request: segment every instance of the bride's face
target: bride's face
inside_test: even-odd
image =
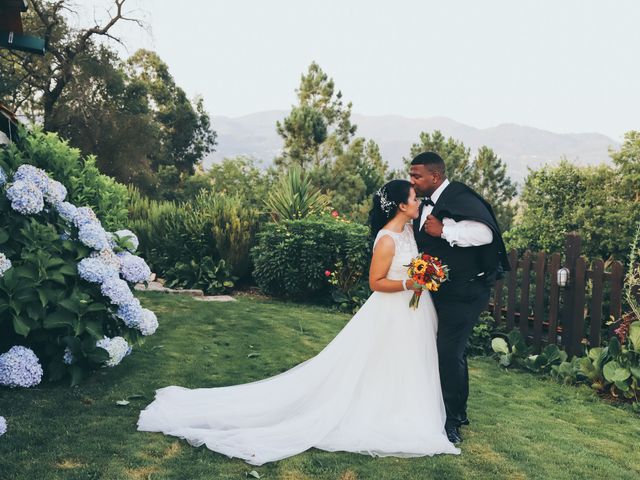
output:
[[[402,212],[410,218],[414,219],[418,218],[419,214],[420,201],[417,196],[414,188],[410,188],[409,197],[406,204],[400,204],[405,207]]]

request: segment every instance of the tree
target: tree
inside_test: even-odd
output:
[[[562,251],[566,233],[576,230],[582,237],[582,250],[588,258],[612,258],[625,262],[628,256],[635,227],[640,220],[640,209],[637,201],[620,186],[627,182],[629,173],[620,168],[613,168],[607,165],[580,167],[563,160],[556,166],[545,166],[528,174],[521,197],[521,211],[515,221],[515,226],[505,234],[505,240],[509,248],[526,249],[551,252]]]
[[[45,38],[47,45],[47,53],[43,58],[12,50],[0,50],[0,70],[10,72],[7,76],[20,81],[6,82],[4,88],[11,88],[1,92],[3,100],[11,107],[31,116],[32,122],[41,117],[45,131],[55,131],[52,122],[59,102],[68,87],[73,82],[79,66],[96,46],[95,39],[99,37],[120,41],[110,33],[115,25],[122,21],[134,22],[142,26],[141,21],[126,16],[122,9],[126,0],[115,0],[109,15],[109,20],[100,25],[76,30],[69,27],[63,12],[72,11],[70,0],[60,0],[53,2],[42,0],[31,0],[31,6],[24,18],[25,30]]]
[[[445,162],[447,171],[447,176],[451,179],[460,181],[468,184],[471,186],[475,184],[476,178],[472,163],[470,157],[470,149],[466,148],[463,142],[456,140],[452,137],[446,138],[440,130],[436,130],[432,133],[426,132],[421,132],[419,136],[419,142],[411,145],[409,157],[404,159],[405,165],[408,171],[411,160],[417,155],[422,152],[429,151],[433,151],[439,154]]]
[[[511,226],[516,210],[516,206],[514,200],[517,194],[516,186],[507,174],[506,165],[494,152],[492,149],[482,145],[473,161],[472,167],[473,171],[474,183],[473,188],[480,194],[493,206],[497,219],[502,231],[507,231]]]
[[[624,137],[624,143],[618,152],[610,152],[610,155],[613,160],[615,165],[619,168],[623,181],[620,186],[623,191],[636,203],[640,202],[640,131],[628,131]]]
[[[556,167],[547,166],[535,171],[530,171],[526,179],[520,199],[522,210],[513,227],[510,231],[505,233],[505,239],[509,248],[528,249],[535,251],[545,251],[549,252],[562,251],[566,233],[577,230],[578,226],[574,212],[574,207],[580,204],[586,193],[586,186],[584,182],[584,171],[564,160]]]
[[[204,109],[202,97],[197,98],[192,105],[183,89],[177,86],[167,66],[156,53],[142,49],[134,53],[127,62],[129,82],[139,85],[146,92],[149,108],[159,128],[158,147],[150,156],[152,169],[156,171],[162,166],[172,165],[182,174],[193,175],[195,166],[212,150],[215,144],[216,134],[211,128],[210,118]]]
[[[383,160],[379,147],[375,141],[362,139],[360,144],[362,149],[361,161],[357,164],[357,169],[366,186],[366,194],[371,195],[383,185],[389,168],[387,162]]]
[[[329,196],[332,208],[336,209],[340,214],[344,214],[365,224],[371,205],[371,198],[374,192],[384,184],[388,168],[388,164],[382,159],[378,145],[373,141],[360,137],[353,140],[347,149],[331,164],[325,164],[310,170],[311,181]]]
[[[492,205],[500,226],[504,232],[510,228],[516,209],[514,201],[517,194],[517,188],[508,175],[506,165],[495,153],[492,149],[486,146],[480,147],[476,155],[472,161],[470,150],[462,142],[451,137],[447,138],[438,129],[432,133],[424,132],[420,134],[419,141],[411,146],[409,158],[404,158],[405,166],[408,170],[412,158],[424,151],[436,151],[445,161],[448,178],[463,182],[478,192]]]
[[[306,171],[310,182],[328,197],[333,208],[359,221],[366,221],[373,193],[384,183],[389,171],[387,163],[383,160],[378,145],[373,141],[354,137],[357,127],[351,121],[351,103],[344,104],[341,91],[336,91],[334,81],[314,62],[309,67],[307,73],[302,75],[300,86],[296,91],[299,102],[282,122],[277,122],[277,130],[284,140],[284,154],[274,161],[280,170],[294,165]]]
[[[102,172],[115,178],[120,182],[137,185],[144,192],[154,191],[159,183],[156,171],[152,168],[150,155],[157,150],[161,135],[161,131],[150,109],[145,85],[126,74],[117,55],[107,47],[92,47],[85,53],[85,59],[76,68],[73,81],[67,85],[49,121],[49,127],[67,139],[84,153],[96,155],[98,167]]]
[[[262,210],[263,203],[276,180],[276,172],[272,170],[265,170],[259,167],[254,158],[239,156],[231,158],[226,158],[220,163],[215,163],[202,175],[197,175],[192,178],[205,178],[209,188],[217,192],[223,192],[230,195],[236,195],[240,197],[245,205],[250,205]]]
[[[282,124],[277,123],[278,133],[284,138],[284,148],[286,152],[286,156],[276,159],[276,165],[295,164],[303,169],[310,164],[320,165],[320,150],[322,145],[327,139],[327,125],[320,112],[309,106],[304,105],[299,107],[294,107],[288,117],[284,119]]]
[[[284,154],[276,160],[276,165],[283,166],[294,164],[300,165],[304,169],[308,164],[318,166],[342,153],[355,133],[357,127],[350,122],[352,103],[344,105],[341,91],[335,92],[334,82],[320,67],[317,63],[313,62],[309,67],[306,75],[302,74],[300,86],[296,91],[299,104],[293,107],[291,113],[282,122],[277,122],[276,127],[278,133],[284,140]]]
[[[178,190],[206,155],[213,150],[216,138],[201,98],[190,101],[183,90],[175,84],[167,66],[155,53],[140,49],[125,63],[108,44],[96,42],[96,38],[106,38],[119,42],[110,32],[115,23],[126,20],[138,22],[125,16],[123,10],[124,0],[115,0],[113,12],[103,26],[81,29],[70,28],[66,17],[71,5],[70,1],[61,0],[54,3],[35,0],[26,21],[30,29],[48,39],[48,52],[43,59],[15,52],[0,52],[1,98],[36,123],[42,123],[45,130],[57,132],[85,154],[97,155],[97,164],[102,171],[122,182],[137,185],[145,193],[160,198],[174,199]]]

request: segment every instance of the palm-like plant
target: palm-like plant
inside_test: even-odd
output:
[[[265,201],[265,205],[274,221],[278,221],[290,219],[301,219],[313,213],[317,213],[328,205],[328,198],[312,185],[310,180],[299,167],[293,166],[288,171],[274,186]]]

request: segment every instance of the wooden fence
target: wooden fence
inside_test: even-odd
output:
[[[592,346],[600,345],[602,337],[611,335],[614,327],[606,325],[610,319],[617,320],[621,317],[624,268],[620,261],[604,262],[601,258],[590,263],[580,254],[581,240],[576,233],[567,234],[564,256],[559,253],[550,254],[525,252],[519,259],[515,249],[508,254],[512,269],[505,278],[497,282],[493,291],[489,307],[498,325],[503,324],[508,332],[517,326],[538,352],[544,345],[552,343],[562,345],[570,356],[582,353],[585,342]],[[570,278],[567,287],[559,287],[556,273],[563,267],[569,268]]]

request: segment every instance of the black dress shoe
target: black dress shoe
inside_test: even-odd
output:
[[[448,438],[451,443],[456,444],[460,443],[463,441],[458,427],[452,427],[445,427],[445,430]]]

